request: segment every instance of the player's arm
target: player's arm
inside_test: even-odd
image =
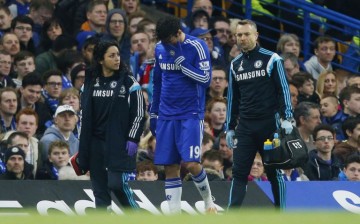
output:
[[[279,105],[279,112],[282,119],[286,119],[293,118],[291,99],[288,82],[286,78],[286,72],[285,74],[284,64],[282,59],[279,55],[275,53],[271,58],[269,62],[273,66],[267,66],[269,67],[267,68],[272,67],[272,71],[269,71],[275,82],[275,87],[277,90]]]
[[[211,61],[209,52],[207,47],[204,42],[197,41],[192,42],[193,47],[191,52],[182,52],[180,44],[178,45],[178,49],[177,53],[180,54],[175,58],[175,63],[180,66],[183,74],[184,74],[201,85],[208,87],[211,81]],[[189,54],[189,57],[196,59],[193,61],[189,61],[185,59],[185,54]],[[197,55],[194,57],[190,56],[191,54]]]
[[[129,140],[133,141],[134,142],[139,142],[141,134],[142,134],[145,120],[145,107],[146,109],[144,97],[140,86],[133,76],[129,76],[129,77],[132,81],[133,82],[129,90],[129,103],[130,111],[129,120],[130,130],[128,136]]]
[[[157,49],[155,49],[155,62],[153,74],[153,98],[150,109],[150,115],[158,115],[160,99],[162,82],[162,71],[159,65]]]
[[[235,130],[236,125],[237,126],[239,114],[239,110],[241,94],[240,93],[239,87],[236,81],[234,76],[235,72],[233,68],[233,63],[232,61],[229,76],[229,84],[227,96],[227,109],[228,113],[227,120],[227,130]]]

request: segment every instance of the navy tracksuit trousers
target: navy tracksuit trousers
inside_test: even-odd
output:
[[[233,152],[233,167],[232,171],[233,177],[232,184],[230,192],[229,207],[230,208],[240,207],[244,199],[246,192],[248,178],[256,153],[259,152],[263,157],[263,145],[267,138],[272,139],[277,126],[275,117],[273,118],[258,120],[240,119],[239,123],[235,132],[236,133],[237,145]],[[271,185],[276,207],[284,208],[286,204],[286,189],[285,182],[282,177],[280,170],[274,169],[264,168]]]

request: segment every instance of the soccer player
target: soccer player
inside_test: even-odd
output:
[[[156,46],[155,51],[155,55],[156,61],[154,71],[154,88],[153,100],[150,112],[150,129],[157,139],[154,163],[158,165],[164,165],[166,178],[165,183],[165,192],[169,207],[171,213],[181,213],[181,205],[182,183],[180,177],[180,161],[184,161],[186,167],[192,175],[192,178],[205,203],[205,208],[208,213],[216,213],[216,209],[211,196],[211,192],[208,181],[207,176],[200,163],[201,148],[201,143],[203,131],[203,122],[205,107],[205,98],[206,88],[210,85],[211,77],[211,69],[210,56],[205,42],[197,38],[187,35],[180,30],[180,19],[170,16],[160,19],[157,24],[156,31],[157,36],[160,41]]]
[[[246,193],[248,178],[256,153],[259,151],[263,158],[263,144],[266,139],[272,139],[275,131],[280,124],[280,118],[282,119],[281,128],[285,129],[286,134],[290,134],[292,130],[291,119],[293,118],[290,93],[282,58],[275,53],[260,47],[257,43],[258,34],[256,24],[250,20],[241,20],[237,26],[236,35],[237,43],[241,49],[242,53],[237,56],[231,63],[231,71],[229,75],[228,104],[228,110],[227,125],[228,129],[226,139],[229,147],[234,148],[233,153],[233,178],[231,187],[229,207],[231,208],[240,207],[242,203]],[[271,183],[273,193],[276,207],[285,207],[285,184],[282,179],[280,170],[266,168],[265,171]]]

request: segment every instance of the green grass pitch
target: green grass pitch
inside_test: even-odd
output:
[[[360,223],[360,215],[348,212],[322,211],[308,211],[286,212],[276,212],[258,209],[251,209],[249,210],[234,211],[215,215],[190,215],[186,214],[169,216],[163,215],[153,215],[147,212],[127,213],[124,215],[115,215],[107,213],[91,212],[90,214],[83,216],[68,216],[54,213],[47,216],[41,216],[34,212],[30,212],[32,215],[22,216],[6,216],[2,215],[0,218],[2,224],[40,224],[44,223],[49,224],[68,224],[72,223],[81,224],[110,224],[114,223],[139,224],[217,224],[250,224],[254,223],[259,224],[330,224]]]

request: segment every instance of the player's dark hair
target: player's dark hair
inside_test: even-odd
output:
[[[163,41],[171,37],[172,36],[176,36],[178,32],[181,27],[180,23],[180,19],[176,17],[172,16],[167,16],[158,20],[156,27],[156,35],[158,40]]]

